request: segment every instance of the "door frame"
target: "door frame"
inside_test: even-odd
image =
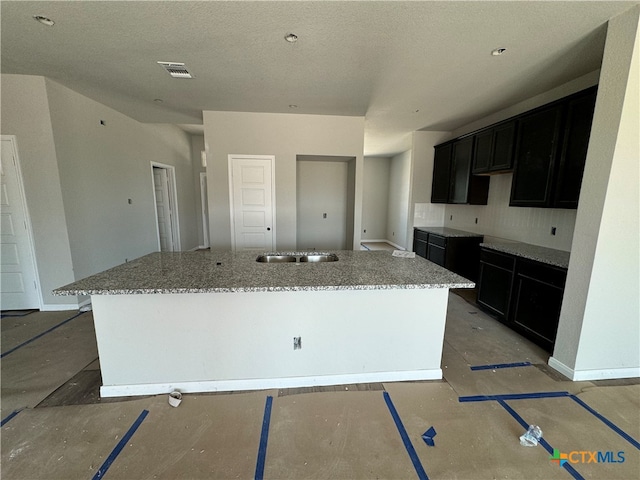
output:
[[[234,204],[233,195],[234,191],[233,180],[233,164],[234,160],[249,159],[269,160],[271,163],[271,198],[272,224],[271,228],[272,234],[272,244],[274,250],[276,243],[276,216],[275,161],[275,155],[256,155],[228,154],[228,171],[229,193],[230,221],[231,247],[232,251],[236,252],[235,223]]]
[[[152,192],[153,198],[154,217],[158,246],[158,251],[161,251],[161,246],[156,203],[155,186],[153,171],[154,167],[163,169],[166,171],[168,180],[169,200],[172,203],[171,208],[172,213],[171,218],[171,226],[174,243],[174,247],[173,251],[181,251],[181,246],[179,220],[177,190],[175,168],[174,166],[169,165],[153,161],[151,161],[150,164]]]
[[[18,192],[24,206],[27,236],[28,240],[28,250],[33,264],[36,288],[38,308],[42,311],[44,306],[40,279],[36,257],[36,253],[33,230],[29,208],[24,187],[24,182],[21,168],[21,164],[17,144],[17,140],[15,135],[4,135],[0,135],[0,140],[8,140],[12,145],[18,184]]]
[[[209,235],[209,230],[207,210],[208,202],[208,196],[207,173],[205,172],[200,172],[200,186],[201,208],[202,221],[203,241],[203,248],[210,248]],[[205,187],[207,192],[205,197]]]

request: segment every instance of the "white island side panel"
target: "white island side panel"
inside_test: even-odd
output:
[[[163,393],[176,389],[186,392],[278,388],[398,380],[437,379],[442,377],[440,366],[448,297],[448,288],[434,289],[406,289],[172,294],[94,295],[92,300],[103,382],[102,396],[137,395]],[[293,337],[302,337],[302,349],[293,350]]]

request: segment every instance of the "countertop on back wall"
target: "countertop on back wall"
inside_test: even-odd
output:
[[[563,251],[519,242],[511,242],[507,243],[495,242],[480,243],[481,247],[516,256],[567,269],[569,264],[570,252]]]
[[[345,250],[330,252],[337,254],[339,260],[335,262],[307,263],[260,263],[255,261],[260,252],[203,251],[168,253],[153,253],[57,289],[53,293],[57,295],[103,295],[248,292],[287,291],[401,289],[456,288],[472,288],[476,285],[471,281],[417,256],[413,258],[393,257],[390,251],[357,251]],[[274,252],[274,254],[301,254],[306,252]],[[307,252],[314,255],[321,252]]]
[[[476,233],[459,230],[454,229],[445,227],[413,227],[418,230],[424,232],[431,233],[445,237],[477,237],[482,238],[483,234]]]

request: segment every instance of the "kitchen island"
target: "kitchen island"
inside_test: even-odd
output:
[[[193,392],[280,388],[389,381],[442,379],[440,366],[449,288],[474,288],[474,283],[422,258],[399,258],[386,251],[336,251],[338,262],[259,263],[256,252],[198,252],[154,253],[58,289],[53,293],[61,295],[91,295],[103,384],[100,395],[107,397],[166,393],[176,389],[186,393]],[[298,255],[302,252],[279,252],[278,255]]]

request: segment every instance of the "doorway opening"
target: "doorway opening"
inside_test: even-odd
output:
[[[343,250],[352,248],[354,236],[355,180],[355,157],[298,155],[296,160],[296,241],[298,250]]]
[[[158,236],[158,249],[162,252],[181,251],[181,245],[179,231],[179,223],[177,203],[177,193],[175,173],[175,167],[151,161],[156,224],[156,228]]]

